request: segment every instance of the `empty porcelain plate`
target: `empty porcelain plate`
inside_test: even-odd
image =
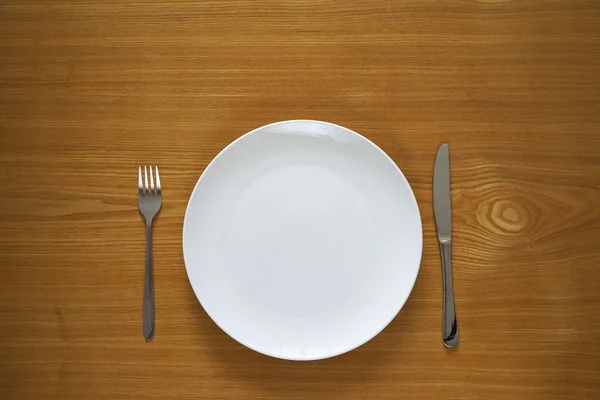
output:
[[[183,248],[186,268],[193,290],[207,313],[222,330],[247,347],[270,356],[294,360],[311,360],[332,357],[356,348],[372,338],[391,322],[407,300],[417,276],[422,252],[422,229],[419,211],[412,190],[398,167],[380,148],[359,134],[337,125],[318,121],[298,120],[279,122],[253,130],[227,146],[208,166],[198,181],[189,201],[183,229]]]

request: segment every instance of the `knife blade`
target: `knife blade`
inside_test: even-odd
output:
[[[434,183],[433,187],[434,197],[434,212],[438,237],[439,241],[451,240],[451,232],[452,228],[451,213],[450,180],[449,149],[448,144],[443,144],[439,149],[436,158],[434,173]]]
[[[454,347],[458,342],[458,328],[456,316],[452,283],[451,260],[451,230],[452,232],[451,209],[450,176],[449,149],[448,144],[442,144],[437,153],[434,171],[433,193],[434,213],[442,263],[443,301],[442,331],[444,344],[449,347]]]

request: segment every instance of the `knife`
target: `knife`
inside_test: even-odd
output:
[[[436,158],[434,171],[433,194],[434,212],[437,232],[440,249],[442,265],[443,297],[443,308],[442,331],[444,344],[448,347],[455,347],[458,343],[458,327],[457,323],[452,285],[451,258],[451,233],[452,229],[451,214],[450,177],[449,152],[448,144],[443,144],[439,149]]]

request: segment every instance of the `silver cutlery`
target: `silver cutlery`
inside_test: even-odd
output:
[[[433,194],[434,212],[437,232],[441,255],[442,267],[443,295],[443,308],[442,331],[444,344],[448,347],[453,347],[457,345],[459,338],[452,283],[451,256],[451,233],[452,229],[451,214],[450,176],[449,153],[448,144],[443,144],[439,149],[436,158],[434,171]]]
[[[153,267],[152,258],[152,225],[153,219],[158,213],[161,207],[162,201],[162,194],[158,166],[155,167],[156,183],[156,187],[155,185],[152,167],[144,166],[142,175],[142,167],[140,166],[138,172],[138,207],[146,222],[146,258],[144,288],[143,317],[143,333],[146,340],[150,340],[153,336],[155,327]]]

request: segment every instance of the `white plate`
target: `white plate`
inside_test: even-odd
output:
[[[417,277],[422,251],[422,228],[418,207],[410,186],[397,166],[380,148],[359,134],[337,125],[318,121],[296,120],[276,123],[258,128],[232,142],[211,162],[198,181],[189,201],[183,228],[183,249],[186,268],[193,290],[207,313],[221,329],[243,345],[266,355],[291,360],[312,360],[336,356],[364,344],[388,325],[406,302]]]

